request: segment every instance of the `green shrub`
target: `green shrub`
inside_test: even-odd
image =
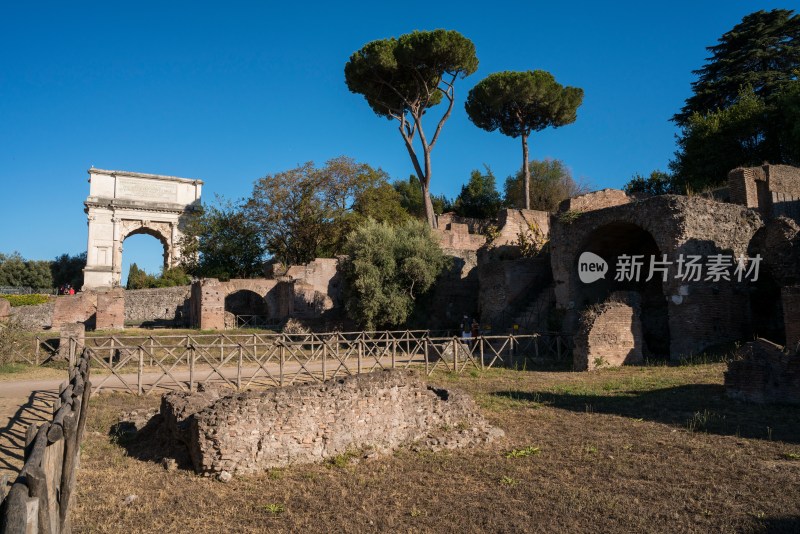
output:
[[[0,295],[0,298],[3,298],[9,301],[11,306],[13,307],[42,304],[48,302],[50,297],[48,295],[40,294],[32,294],[28,295]]]

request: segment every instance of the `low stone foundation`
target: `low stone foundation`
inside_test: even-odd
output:
[[[635,363],[640,363],[643,359],[642,349],[643,343],[639,298],[638,294],[631,292],[613,293],[609,301],[591,307],[584,311],[581,316],[578,331],[575,337],[574,359],[573,364],[576,371],[592,370],[597,368]]]
[[[727,395],[732,398],[758,403],[800,404],[800,355],[793,353],[786,353],[777,345],[763,339],[758,339],[742,346],[737,353],[737,358],[729,362],[724,381]]]
[[[393,370],[355,376],[323,383],[287,387],[260,392],[235,393],[224,396],[217,392],[167,394],[162,400],[162,414],[165,423],[175,437],[187,444],[195,471],[209,474],[221,473],[247,474],[295,464],[319,462],[348,452],[367,449],[382,453],[410,444],[432,449],[453,449],[489,442],[504,435],[503,431],[487,425],[469,396],[460,391],[436,389],[430,386],[414,371]]]

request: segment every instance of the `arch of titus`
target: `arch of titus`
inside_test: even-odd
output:
[[[88,216],[88,237],[87,264],[84,270],[84,289],[119,287],[121,279],[123,242],[129,235],[146,234],[156,237],[164,246],[164,267],[174,267],[180,259],[179,242],[182,236],[183,217],[199,207],[203,182],[195,179],[120,171],[112,171],[93,168],[89,170],[90,193],[85,202],[85,211]]]

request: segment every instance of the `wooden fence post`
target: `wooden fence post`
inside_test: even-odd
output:
[[[453,369],[456,374],[458,371],[457,363],[458,357],[458,352],[460,352],[460,343],[458,343],[458,337],[454,336],[452,341],[453,351]]]
[[[143,347],[139,345],[138,350],[138,359],[137,382],[137,393],[140,397],[143,392],[143,374],[144,358],[144,354]]]
[[[237,371],[237,391],[241,391],[242,366],[243,362],[243,349],[241,343],[239,343],[238,348],[239,354],[238,352]]]
[[[285,345],[283,340],[279,340],[280,345],[279,346],[279,382],[280,386],[284,386],[284,374],[285,352]]]
[[[364,346],[364,340],[362,336],[359,336],[358,344],[357,359],[357,374],[361,374],[362,370],[362,358]]]
[[[195,360],[194,347],[193,343],[189,343],[188,347],[189,369],[189,388],[190,392],[194,392],[194,376]]]
[[[322,378],[324,382],[327,378],[327,362],[326,364],[327,356],[327,351],[328,349],[327,340],[323,340],[322,353]]]
[[[484,343],[485,341],[484,336],[480,336],[480,357],[481,369],[483,370],[485,369],[484,356]]]

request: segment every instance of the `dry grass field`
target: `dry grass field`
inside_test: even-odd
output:
[[[432,382],[472,392],[488,420],[507,431],[504,441],[482,449],[418,453],[406,448],[390,456],[367,460],[344,457],[323,465],[298,466],[222,483],[199,476],[186,468],[166,472],[148,438],[121,439],[110,432],[123,410],[158,406],[158,397],[138,398],[122,394],[104,395],[93,400],[78,480],[79,490],[72,514],[75,532],[669,532],[800,532],[800,409],[787,407],[759,407],[726,399],[722,385],[723,363],[693,365],[632,367],[588,373],[492,370],[480,375],[435,375]]]

